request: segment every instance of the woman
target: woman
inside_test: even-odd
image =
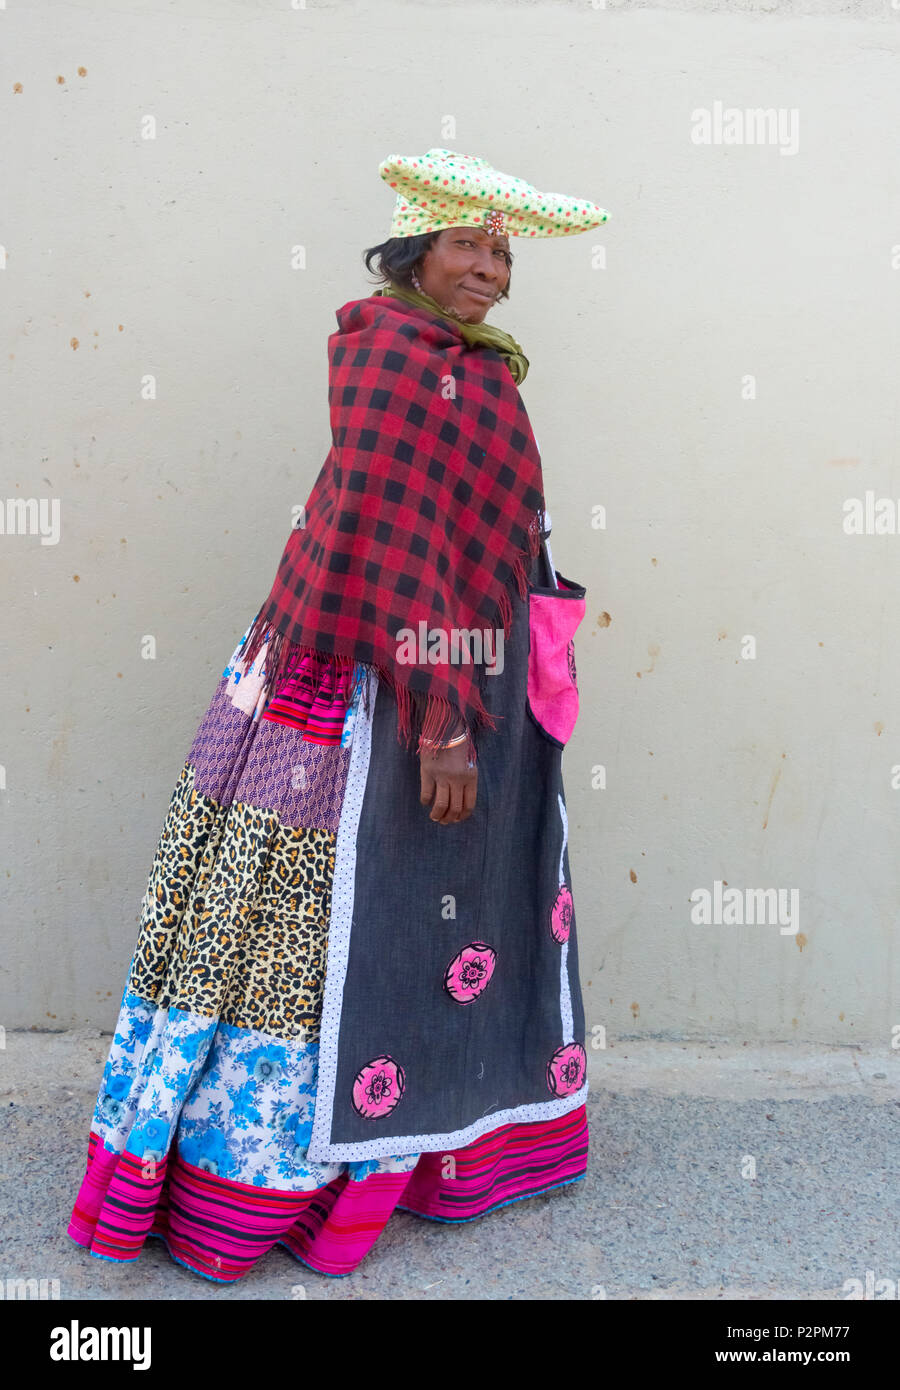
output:
[[[510,294],[509,236],[575,235],[608,219],[597,205],[539,191],[475,158],[435,148],[422,157],[390,157],[379,172],[398,193],[389,239],[365,255],[383,283],[370,297],[343,305],[329,343],[332,447],[283,555],[271,591],[226,666],[175,787],[142,904],[140,930],[90,1130],[87,1167],[68,1229],[72,1238],[103,1259],[134,1260],[148,1235],[161,1236],[176,1261],[218,1282],[235,1282],[275,1243],[325,1275],[350,1274],[398,1207],[441,1221],[466,1221],[512,1201],[577,1181],[586,1171],[586,1061],[560,758],[578,711],[572,636],[584,613],[584,591],[552,570],[539,455],[518,389],[529,363],[511,336],[483,322],[490,307]]]

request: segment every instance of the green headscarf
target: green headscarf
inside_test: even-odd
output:
[[[464,339],[470,346],[485,345],[495,350],[505,360],[517,387],[524,380],[530,363],[520,345],[512,336],[496,326],[480,323],[468,323],[454,311],[441,305],[430,296],[421,291],[401,286],[392,281],[387,285],[374,291],[374,295],[391,295],[428,309],[440,316],[451,320],[460,331]]]

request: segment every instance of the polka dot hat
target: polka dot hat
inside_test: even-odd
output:
[[[451,150],[434,147],[421,156],[391,155],[378,166],[381,177],[398,192],[389,237],[406,237],[460,225],[480,225],[489,232],[526,237],[550,237],[578,234],[607,222],[611,214],[594,203],[560,194],[541,192],[523,180],[494,169],[486,160]]]

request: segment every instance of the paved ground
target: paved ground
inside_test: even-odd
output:
[[[9,1033],[0,1058],[0,1200],[4,1213],[0,1243],[0,1281],[17,1277],[59,1279],[61,1298],[93,1299],[290,1299],[297,1296],[335,1300],[698,1299],[845,1298],[845,1280],[892,1279],[900,1292],[898,1167],[900,1151],[900,1054],[851,1048],[743,1047],[624,1041],[592,1056],[591,1159],[587,1180],[539,1198],[525,1200],[463,1226],[446,1226],[397,1212],[359,1271],[342,1281],[317,1275],[278,1248],[236,1287],[217,1286],[173,1263],[159,1240],[149,1240],[137,1262],[121,1266],[93,1258],[66,1237],[65,1226],[84,1167],[87,1129],[110,1039],[94,1031],[62,1034]]]

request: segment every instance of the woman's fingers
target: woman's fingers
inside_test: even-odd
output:
[[[453,824],[459,821],[462,808],[462,788],[457,778],[450,778],[447,783],[448,793],[448,803],[446,811],[441,820],[442,824]]]
[[[435,778],[423,759],[420,765],[421,771],[420,784],[421,788],[420,795],[420,802],[424,805],[428,805],[431,803],[435,789]]]
[[[449,785],[445,779],[438,777],[436,781],[434,799],[429,819],[442,823],[450,802]]]
[[[438,807],[437,799],[431,818],[441,824],[447,825],[459,823],[467,819],[475,808],[477,775],[469,774],[464,777],[448,778],[445,784],[440,778],[437,783],[442,811]]]
[[[420,757],[421,777],[420,803],[431,807],[430,817],[435,823],[445,825],[456,824],[467,819],[474,809],[476,801],[477,769],[469,767],[466,749],[462,744],[452,748],[423,753]]]

